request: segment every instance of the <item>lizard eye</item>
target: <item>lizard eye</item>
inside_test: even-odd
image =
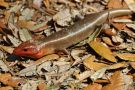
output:
[[[23,49],[23,51],[28,51],[28,49]]]

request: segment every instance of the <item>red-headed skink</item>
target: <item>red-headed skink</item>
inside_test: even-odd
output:
[[[128,15],[134,13],[131,10],[127,9],[111,9],[113,10],[108,10],[97,13],[95,13],[88,15],[83,19],[77,22],[73,25],[63,30],[57,32],[43,39],[39,40],[34,40],[34,39],[24,42],[14,49],[13,54],[20,56],[30,57],[35,58],[40,58],[45,55],[54,53],[58,50],[66,49],[66,48],[83,40],[93,33],[95,31],[96,27],[101,25],[105,22],[106,22],[108,18],[110,18],[124,15]]]

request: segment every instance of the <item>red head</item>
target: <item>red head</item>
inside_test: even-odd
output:
[[[35,58],[41,58],[44,54],[44,50],[38,48],[37,45],[36,46],[33,42],[29,41],[25,41],[27,42],[24,42],[14,49],[13,54],[20,56],[30,57]]]

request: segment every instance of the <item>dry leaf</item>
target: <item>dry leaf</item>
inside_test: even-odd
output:
[[[64,9],[66,10],[63,10],[59,12],[55,15],[53,16],[53,20],[57,22],[58,25],[64,26],[68,26],[69,25],[69,21],[70,23],[72,19],[71,18],[70,10],[68,9]]]
[[[103,87],[102,90],[123,90],[124,81],[123,76],[122,76],[120,71],[116,71],[112,76],[110,79],[110,81],[111,83],[106,86]]]
[[[104,46],[104,45],[97,41],[93,41],[88,44],[96,51],[94,52],[96,52],[101,56],[108,60],[108,61],[115,62],[116,62],[116,60],[114,56],[113,55],[113,54],[110,49]]]
[[[43,22],[43,23],[38,24],[30,28],[31,31],[34,32],[38,32],[44,30],[48,28],[47,22]]]
[[[45,90],[46,89],[46,85],[45,82],[40,82],[38,85],[38,89],[41,90]]]
[[[127,63],[123,62],[115,64],[109,66],[108,69],[108,70],[112,69],[116,69],[126,67],[127,65]]]
[[[98,83],[103,83],[101,84],[105,83],[109,83],[111,82],[107,79],[97,79],[97,80],[93,82]]]
[[[105,67],[97,71],[92,75],[91,76],[92,81],[98,80],[97,79],[102,77],[107,69],[107,67]]]
[[[118,57],[124,60],[133,61],[135,61],[135,54],[127,53],[124,53],[120,54],[116,54]]]
[[[133,0],[124,0],[130,9],[135,12],[135,1]]]
[[[35,24],[35,22],[31,21],[23,20],[19,20],[17,23],[20,28],[22,28],[31,29]]]
[[[0,60],[0,68],[3,69],[1,70],[6,72],[9,71],[9,69],[5,63],[4,64],[3,60]]]
[[[6,25],[2,22],[0,20],[0,28],[6,28]]]
[[[10,35],[7,35],[7,37],[15,47],[19,46],[22,42],[17,38]]]
[[[113,29],[106,29],[102,31],[104,32],[104,33],[110,36],[115,36],[117,34],[116,31],[112,31],[115,29],[111,30]]]
[[[19,34],[20,38],[22,41],[26,41],[32,39],[32,36],[30,32],[26,29],[21,29],[20,31],[19,29]]]
[[[94,82],[91,86],[91,84],[84,88],[83,90],[101,90],[102,89],[102,85],[95,83]]]
[[[40,81],[36,80],[38,81],[30,80],[26,80],[28,81],[24,84],[22,86],[21,90],[37,90],[38,82]]]
[[[96,71],[103,68],[109,66],[106,64],[102,63],[94,62],[95,57],[93,56],[91,56],[89,57],[83,61],[84,64],[87,68],[92,69]]]
[[[7,8],[9,7],[9,3],[8,3],[3,0],[0,1],[0,6]]]
[[[130,66],[131,65],[134,70],[135,68],[135,62],[130,62]]]
[[[33,65],[29,66],[27,68],[23,69],[19,72],[18,73],[19,76],[29,76],[36,75],[37,74],[36,69],[36,65]]]
[[[110,23],[118,30],[125,30],[126,26],[126,24],[122,23]]]
[[[48,55],[41,58],[35,61],[28,64],[22,64],[26,67],[33,66],[35,65],[38,65],[46,61],[58,59],[60,57],[56,54],[50,54],[52,55]]]
[[[5,74],[0,74],[0,82],[1,82],[6,85],[12,86],[13,87],[17,87],[21,82],[22,84],[22,80],[18,78],[12,77],[11,74],[7,73]]]
[[[83,73],[75,75],[77,76],[75,77],[81,81],[91,76],[92,72],[90,71],[84,71]]]
[[[123,0],[109,0],[108,5],[107,7],[110,8],[121,8],[125,7],[126,9],[127,5],[123,2],[121,1]]]
[[[32,6],[37,9],[41,7],[42,3],[43,0],[34,0],[33,3],[33,5]]]
[[[49,8],[50,6],[50,1],[48,0],[44,0],[43,3],[45,4],[46,8]]]
[[[108,37],[104,37],[102,38],[105,43],[111,46],[114,46],[110,38]]]
[[[6,87],[0,87],[0,90],[15,90],[13,88],[9,86],[4,86]]]
[[[86,51],[84,50],[72,50],[71,52],[71,56],[75,59],[74,63],[71,65],[73,66],[81,62],[82,62],[82,60],[79,56],[79,54],[84,53]]]
[[[0,48],[9,53],[12,54],[12,53],[14,49],[15,48],[12,48],[8,46],[6,46],[0,45]]]

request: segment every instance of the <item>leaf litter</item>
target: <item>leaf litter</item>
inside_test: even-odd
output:
[[[98,28],[88,39],[81,42],[73,46],[68,48],[69,54],[71,55],[57,54],[53,54],[45,56],[37,60],[29,58],[21,57],[17,57],[12,54],[14,47],[16,47],[21,43],[30,39],[35,38],[45,37],[50,35],[60,30],[76,23],[80,19],[84,19],[85,15],[105,10],[105,9],[120,8],[125,8],[129,7],[133,11],[135,11],[134,8],[135,4],[134,0],[1,0],[0,3],[0,50],[0,90],[63,90],[131,90],[135,89],[134,83],[135,72],[134,74],[135,64],[135,32],[134,34],[135,27],[134,23],[133,16],[125,16],[113,18],[108,21],[110,22],[104,24],[105,27]]]

